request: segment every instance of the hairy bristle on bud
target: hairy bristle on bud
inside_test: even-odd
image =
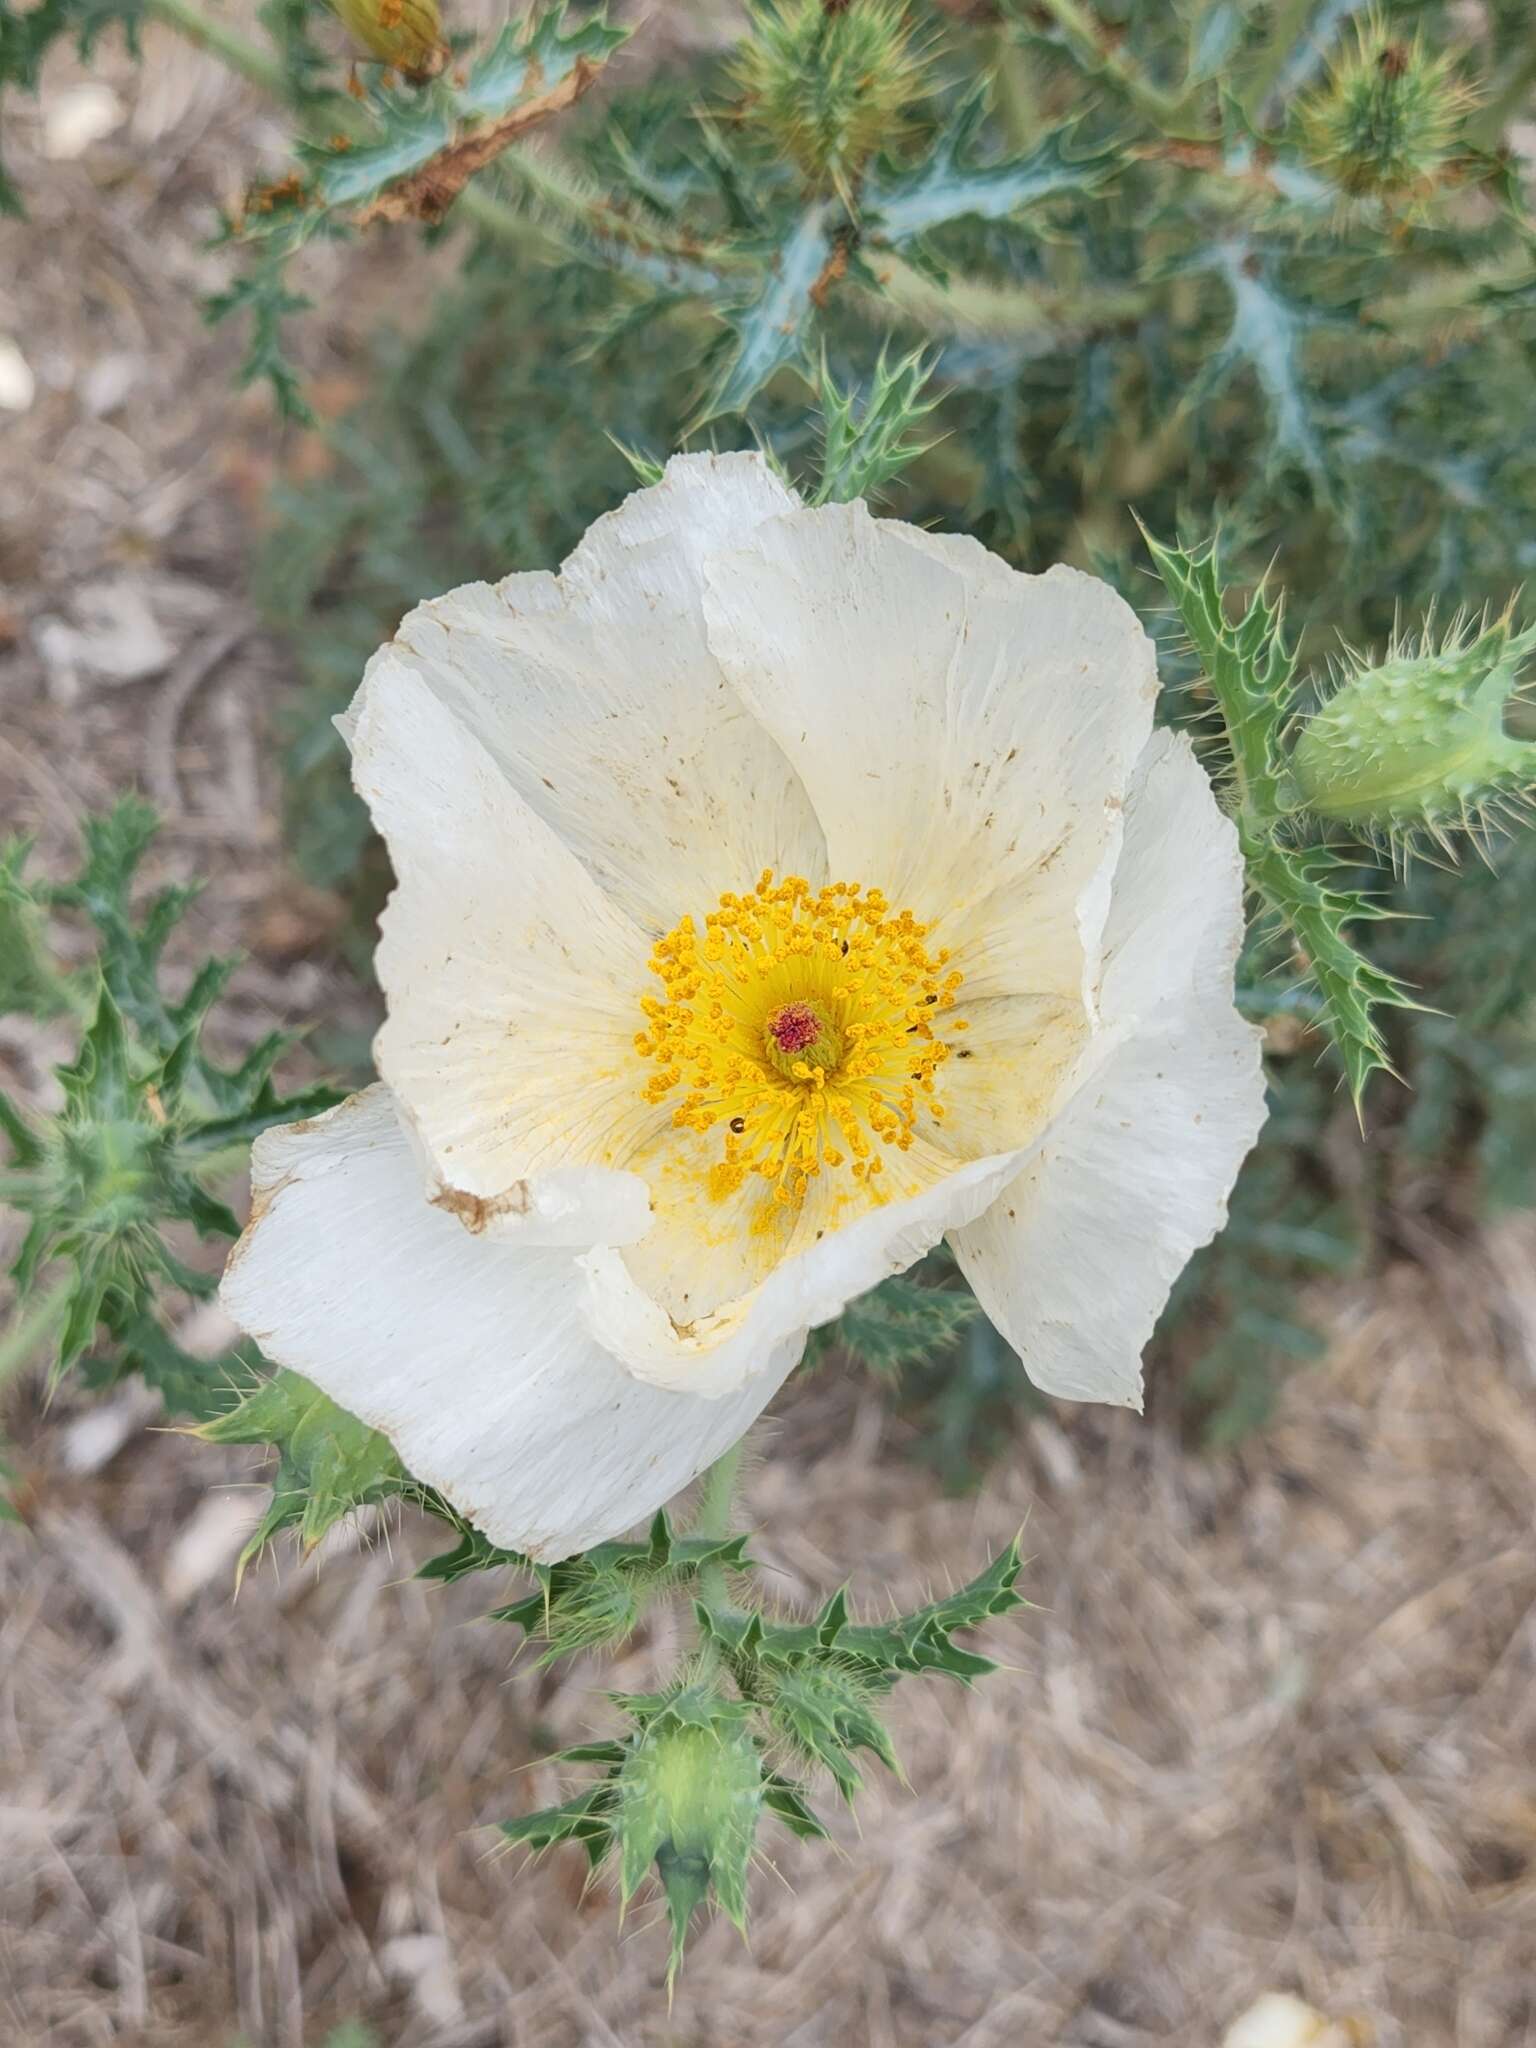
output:
[[[1520,664],[1536,645],[1536,627],[1515,634],[1506,618],[1476,630],[1458,624],[1435,645],[1428,628],[1419,643],[1399,642],[1380,663],[1353,665],[1300,734],[1290,763],[1304,805],[1321,817],[1391,834],[1487,828],[1498,811],[1521,802],[1536,776],[1536,744],[1505,731],[1506,709],[1518,692]]]
[[[1297,115],[1302,146],[1315,167],[1351,197],[1414,202],[1426,198],[1462,144],[1464,121],[1476,97],[1456,73],[1451,54],[1427,54],[1422,37],[1403,38],[1373,15],[1358,27],[1354,48],[1334,65],[1323,84],[1300,104]]]
[[[895,145],[909,130],[911,106],[925,91],[926,60],[915,44],[903,0],[846,0],[832,7],[821,0],[778,0],[757,9],[733,73],[742,94],[742,116],[781,156],[796,167],[812,191],[833,191],[851,204],[862,168],[877,151]]]

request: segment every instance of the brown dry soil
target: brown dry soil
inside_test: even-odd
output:
[[[156,1429],[152,1403],[11,1401],[34,1526],[0,1535],[0,2048],[299,2048],[356,2019],[386,2048],[653,2048],[668,2044],[901,2048],[1215,2048],[1228,2022],[1264,1989],[1294,1989],[1386,2048],[1505,2048],[1536,2042],[1536,1293],[1531,1229],[1516,1227],[1329,1297],[1330,1356],[1292,1385],[1275,1426],[1221,1460],[1192,1455],[1159,1423],[1068,1410],[1024,1423],[974,1497],[946,1500],[910,1456],[909,1430],[874,1388],[829,1371],[793,1391],[758,1446],[749,1507],[784,1602],[807,1603],[843,1579],[872,1607],[970,1572],[1026,1522],[1032,1611],[991,1633],[1008,1668],[974,1692],[907,1685],[894,1727],[912,1787],[877,1782],[833,1852],[773,1841],[754,1882],[751,1948],[722,1924],[701,1933],[670,2008],[654,1908],[618,1929],[615,1899],[564,1853],[528,1871],[494,1855],[486,1825],[557,1793],[542,1753],[603,1722],[600,1686],[640,1687],[677,1651],[666,1621],[615,1664],[550,1675],[514,1667],[511,1632],[482,1622],[484,1584],[433,1592],[405,1581],[431,1536],[411,1520],[255,1574],[232,1600],[229,1564],[252,1512],[254,1463]],[[197,56],[153,33],[143,78],[109,60],[122,119],[79,158],[45,159],[34,109],[7,136],[35,215],[0,232],[0,319],[36,375],[31,406],[0,417],[0,810],[60,865],[79,810],[135,782],[167,811],[159,872],[212,878],[184,943],[250,950],[222,1026],[237,1041],[275,1023],[365,1019],[365,1004],[326,951],[336,909],[283,874],[269,735],[289,677],[245,607],[243,569],[271,476],[316,454],[229,390],[234,339],[204,333],[194,301],[218,270],[198,249],[210,208],[277,142],[269,116]],[[310,374],[356,388],[356,338],[392,294],[394,256],[367,254],[347,271],[347,319],[306,330]],[[55,1043],[12,1020],[0,1025],[0,1080],[41,1100]]]

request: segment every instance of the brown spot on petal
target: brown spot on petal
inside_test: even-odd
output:
[[[482,1197],[463,1190],[443,1186],[431,1197],[432,1205],[444,1209],[456,1217],[471,1234],[481,1234],[494,1222],[505,1216],[527,1216],[531,1206],[531,1195],[528,1181],[520,1180],[494,1197]]]

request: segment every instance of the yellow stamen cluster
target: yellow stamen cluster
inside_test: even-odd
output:
[[[945,951],[928,952],[929,927],[904,910],[894,914],[881,891],[839,881],[814,891],[806,880],[765,871],[750,894],[725,893],[700,930],[689,916],[657,943],[650,963],[664,993],[641,999],[647,1027],[635,1037],[636,1051],[657,1065],[644,1090],[653,1103],[682,1090],[673,1125],[708,1134],[723,1126],[722,1153],[707,1167],[710,1196],[723,1201],[755,1174],[770,1184],[774,1205],[798,1206],[822,1171],[845,1168],[878,1199],[883,1148],[910,1149],[921,1112],[942,1122],[933,1079],[952,1048],[934,1032],[935,1019],[952,1009],[962,978]]]

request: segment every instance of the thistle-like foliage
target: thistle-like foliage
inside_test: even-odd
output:
[[[286,263],[314,237],[337,237],[378,222],[440,222],[474,178],[526,133],[584,96],[628,34],[597,16],[568,28],[563,3],[539,8],[523,23],[506,26],[464,70],[450,73],[435,0],[345,0],[337,12],[384,64],[359,99],[318,100],[313,133],[299,142],[294,169],[252,188],[240,213],[226,223],[226,239],[249,245],[250,266],[234,285],[208,302],[211,321],[242,312],[251,320],[251,340],[241,377],[268,379],[283,411],[303,418],[307,408],[281,348],[281,323],[304,304],[286,285]]]
[[[1211,765],[1231,778],[1237,811],[1257,821],[1277,817],[1287,808],[1287,773],[1284,734],[1296,690],[1294,652],[1286,645],[1282,603],[1260,583],[1239,619],[1230,620],[1216,540],[1189,550],[1166,546],[1146,536],[1154,563],[1176,608],[1220,720],[1222,745]]]
[[[860,1787],[860,1753],[900,1772],[878,1703],[905,1676],[931,1672],[968,1684],[995,1668],[991,1660],[954,1642],[954,1635],[1023,1605],[1016,1586],[1021,1560],[1015,1543],[962,1591],[881,1624],[855,1624],[840,1592],[804,1625],[770,1620],[707,1594],[697,1602],[701,1660],[658,1694],[614,1696],[632,1724],[626,1735],[565,1750],[556,1761],[601,1766],[601,1777],[562,1804],[502,1825],[504,1839],[539,1850],[563,1841],[580,1842],[594,1871],[616,1855],[621,1895],[626,1904],[653,1872],[665,1897],[672,1938],[671,1973],[677,1971],[693,1914],[710,1899],[743,1931],[746,1923],[746,1879],[760,1824],[771,1816],[804,1837],[826,1833],[796,1773],[821,1769],[850,1804]]]
[[[1369,891],[1350,886],[1351,864],[1326,846],[1289,847],[1274,837],[1245,837],[1250,883],[1274,923],[1290,940],[1289,958],[1282,949],[1280,972],[1309,980],[1319,995],[1318,1021],[1325,1027],[1341,1062],[1358,1112],[1372,1073],[1394,1071],[1380,1015],[1382,1009],[1418,1007],[1408,988],[1372,961],[1351,936],[1350,927],[1391,915]]]
[[[271,1446],[279,1457],[269,1505],[238,1558],[238,1575],[282,1530],[293,1529],[305,1554],[313,1550],[328,1530],[363,1507],[379,1505],[407,1491],[409,1483],[388,1440],[337,1406],[301,1376],[284,1369],[253,1388],[236,1405],[204,1422],[196,1432],[207,1443]]]
[[[57,1377],[106,1339],[97,1377],[135,1372],[161,1389],[171,1407],[196,1415],[212,1414],[232,1400],[228,1368],[198,1363],[179,1348],[165,1326],[167,1295],[209,1296],[217,1275],[187,1263],[179,1239],[233,1239],[240,1225],[209,1183],[240,1161],[252,1137],[267,1126],[327,1106],[335,1097],[322,1088],[283,1098],[270,1079],[285,1040],[267,1037],[234,1068],[214,1062],[201,1042],[208,1013],[236,963],[208,959],[178,1000],[164,991],[160,953],[194,891],[167,887],[137,911],[132,897],[135,872],[156,831],[153,812],[130,797],[86,826],[87,856],[78,876],[64,885],[25,881],[23,848],[12,845],[0,857],[0,1000],[6,1007],[79,1016],[77,1051],[55,1071],[63,1099],[55,1115],[34,1117],[0,1096],[0,1133],[11,1153],[0,1191],[30,1221],[13,1274],[24,1301],[39,1294],[53,1306],[45,1328]],[[84,913],[96,930],[98,951],[82,969],[60,969],[48,950],[48,923],[59,913]]]
[[[930,1286],[911,1276],[894,1276],[849,1306],[838,1319],[812,1332],[808,1355],[813,1361],[842,1350],[876,1372],[891,1373],[946,1353],[971,1325],[980,1311],[970,1291]]]
[[[840,388],[823,353],[818,376],[818,402],[823,424],[821,476],[806,500],[814,504],[837,503],[875,496],[933,444],[919,438],[919,430],[940,403],[931,386],[931,365],[920,348],[894,362],[882,350],[865,393]]]
[[[1486,834],[1498,815],[1517,816],[1536,776],[1536,744],[1508,734],[1504,727],[1536,629],[1515,633],[1508,614],[1479,628],[1460,620],[1437,641],[1429,624],[1418,639],[1397,638],[1383,662],[1352,658],[1320,708],[1298,720],[1294,653],[1285,644],[1280,604],[1259,587],[1239,619],[1231,619],[1214,542],[1190,551],[1148,543],[1186,631],[1221,725],[1213,750],[1215,768],[1225,770],[1252,891],[1289,941],[1279,971],[1301,972],[1318,990],[1317,1018],[1333,1040],[1358,1109],[1370,1074],[1393,1066],[1380,1012],[1419,1007],[1406,986],[1359,948],[1348,928],[1392,916],[1392,909],[1355,880],[1372,856],[1314,842],[1317,831],[1343,827],[1368,843],[1409,843],[1423,833],[1452,851],[1451,831]]]
[[[1358,1110],[1371,1073],[1392,1067],[1378,1013],[1382,1007],[1413,1007],[1410,993],[1359,950],[1349,937],[1349,926],[1388,914],[1368,893],[1345,886],[1347,863],[1330,848],[1296,842],[1307,823],[1287,738],[1297,695],[1294,652],[1285,643],[1281,602],[1259,587],[1238,619],[1230,619],[1215,541],[1191,550],[1165,546],[1148,538],[1153,559],[1178,612],[1212,697],[1220,728],[1210,751],[1217,774],[1225,771],[1251,889],[1270,919],[1290,941],[1281,969],[1311,981],[1321,998],[1317,1016],[1337,1051]]]
[[[653,1601],[697,1588],[703,1576],[744,1568],[747,1537],[677,1536],[665,1510],[655,1517],[645,1543],[608,1543],[554,1566],[532,1566],[539,1588],[523,1600],[495,1610],[493,1618],[519,1625],[530,1641],[543,1644],[540,1661],[548,1663],[579,1650],[614,1646],[628,1639]],[[422,1576],[435,1575],[430,1565]]]

